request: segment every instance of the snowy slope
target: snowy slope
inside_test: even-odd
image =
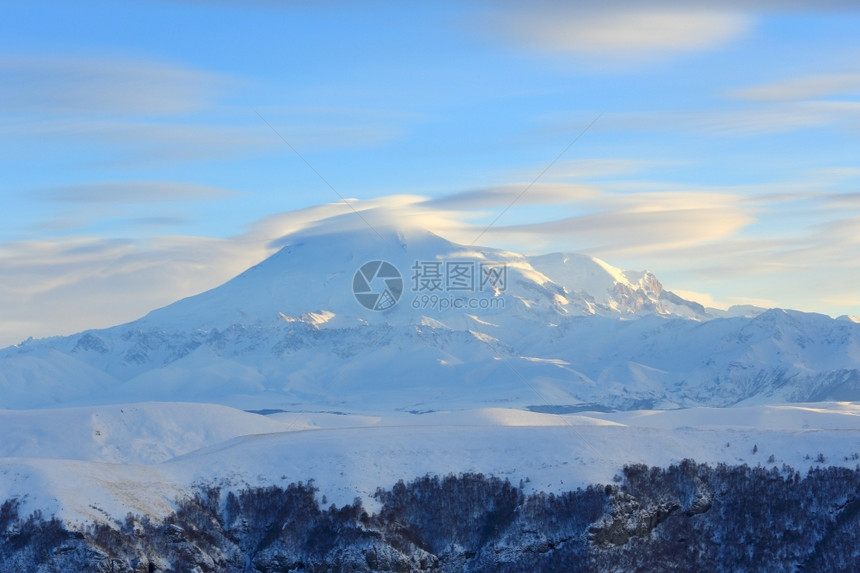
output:
[[[145,464],[161,462],[238,436],[283,431],[287,426],[272,419],[222,406],[207,404],[167,403],[143,403],[111,406],[16,411],[0,410],[0,458],[47,458],[85,460],[99,462]]]
[[[235,489],[251,485],[287,484],[311,479],[332,504],[349,504],[358,495],[369,509],[375,507],[371,496],[376,488],[430,474],[478,472],[525,482],[528,491],[565,491],[590,483],[609,483],[624,464],[637,463],[664,466],[689,457],[699,462],[780,466],[785,463],[801,471],[824,464],[855,467],[860,449],[860,405],[841,403],[822,403],[813,405],[762,406],[733,409],[701,408],[677,411],[645,411],[604,414],[593,412],[562,416],[498,409],[411,415],[341,416],[322,413],[286,413],[265,417],[216,407],[219,419],[231,421],[236,436],[158,463],[104,463],[102,452],[92,448],[88,437],[62,437],[78,411],[62,414],[42,428],[46,440],[66,443],[65,459],[43,458],[44,450],[34,450],[35,457],[0,458],[0,499],[21,498],[27,510],[40,508],[72,522],[121,520],[128,511],[159,517],[171,512],[175,498],[190,494],[196,484],[213,484]],[[141,406],[139,425],[150,429],[153,441],[168,443],[175,438],[175,430],[157,419],[164,411],[183,421],[187,432],[202,435],[212,431],[212,421],[199,415],[208,407],[188,404]],[[2,435],[3,443],[21,439],[9,434],[7,424]]]
[[[425,231],[381,227],[379,235],[371,230],[296,234],[285,237],[283,250],[216,289],[171,304],[132,323],[67,337],[30,341],[0,351],[0,407],[21,408],[159,401],[193,401],[217,403],[248,409],[327,409],[341,411],[424,411],[493,406],[559,411],[587,408],[622,409],[722,406],[827,400],[860,400],[860,323],[793,311],[743,309],[721,314],[667,292],[653,274],[620,270],[581,253],[529,257],[506,251],[457,245]],[[397,305],[382,312],[361,307],[352,292],[356,270],[370,260],[387,260],[402,273],[403,294]],[[504,285],[480,285],[480,272],[470,290],[418,290],[417,267],[461,262],[480,270],[482,263],[506,270]],[[453,300],[477,301],[475,308],[450,308]]]

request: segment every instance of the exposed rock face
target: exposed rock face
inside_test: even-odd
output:
[[[164,572],[411,571],[705,570],[716,571],[853,570],[860,555],[860,470],[830,468],[812,471],[804,478],[789,468],[767,470],[743,466],[715,468],[687,461],[667,469],[628,466],[613,485],[595,486],[561,495],[529,494],[501,479],[472,474],[446,478],[426,477],[376,493],[382,509],[370,516],[358,501],[346,507],[320,507],[315,488],[306,484],[225,493],[216,488],[201,490],[195,499],[179,503],[177,511],[161,523],[130,515],[123,523],[76,526],[76,530],[41,515],[18,516],[18,502],[9,500],[0,507],[0,572],[88,571],[134,573]]]

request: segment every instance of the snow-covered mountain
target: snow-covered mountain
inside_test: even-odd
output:
[[[729,313],[707,309],[667,291],[652,273],[622,271],[598,259],[579,254],[527,255],[455,244],[428,232],[385,228],[343,232],[303,232],[286,237],[282,250],[219,287],[161,308],[132,323],[71,336],[28,341],[0,351],[0,408],[22,408],[161,400],[211,402],[249,409],[302,409],[344,411],[425,411],[493,406],[547,410],[662,408],[860,399],[860,324],[819,315],[776,309],[741,308]],[[377,311],[365,307],[355,293],[381,295]],[[400,277],[384,275],[373,261],[385,261],[398,270]]]
[[[220,287],[169,305],[127,325],[23,343],[0,351],[0,571],[38,570],[267,571],[352,567],[358,571],[401,568],[415,571],[556,570],[578,551],[592,560],[592,570],[625,569],[624,552],[640,567],[643,543],[658,557],[678,553],[679,539],[702,539],[681,556],[700,567],[701,550],[736,570],[739,557],[717,549],[779,546],[782,570],[836,554],[841,563],[855,564],[856,495],[860,406],[834,400],[860,400],[860,325],[854,320],[775,309],[710,310],[667,291],[652,273],[623,271],[581,253],[534,256],[454,244],[430,233],[377,226],[377,231],[305,231],[287,236],[280,251]],[[763,531],[772,525],[769,498],[803,500],[783,521],[813,540],[798,548],[781,541],[716,542],[739,531]],[[461,507],[463,516],[445,514],[436,521],[439,532],[463,523],[468,534],[431,544],[421,541],[397,500],[413,491],[419,503],[410,515],[421,521],[435,508]],[[499,525],[494,498],[469,497],[495,483],[510,494],[509,523],[489,538],[471,508],[481,508]],[[453,493],[442,503],[431,495],[439,483],[426,475],[443,476]],[[758,522],[728,508],[763,502]],[[756,570],[773,559],[761,551],[744,569]],[[673,558],[654,569],[694,569]],[[300,542],[290,524],[299,523],[309,542]],[[820,550],[825,535],[839,551]],[[463,545],[473,532],[481,542]],[[336,543],[321,554],[319,543]]]

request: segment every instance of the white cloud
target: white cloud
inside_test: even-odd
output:
[[[199,237],[163,237],[155,241],[139,242],[92,238],[81,238],[52,241],[29,241],[0,245],[0,273],[4,278],[0,285],[0,345],[16,343],[28,336],[43,336],[72,333],[84,329],[110,326],[137,318],[149,311],[182,297],[205,290],[225,281],[263,258],[268,253],[262,245],[240,239],[222,240]]]
[[[562,160],[552,166],[552,174],[554,178],[563,179],[572,178],[583,180],[621,175],[628,175],[642,171],[661,164],[657,162],[639,159],[603,158],[593,158],[589,159],[578,159]]]
[[[717,301],[711,294],[687,290],[673,289],[672,292],[685,299],[697,302],[708,308],[726,309],[731,305],[725,302]]]
[[[531,205],[566,203],[588,199],[598,196],[600,192],[596,187],[572,183],[537,183],[531,184],[523,182],[519,184],[510,184],[459,192],[438,198],[429,200],[425,203],[426,207],[437,209],[472,209],[483,210],[493,208],[505,207],[514,202],[520,206]]]
[[[89,115],[100,116],[116,114],[143,116],[169,115],[193,112],[211,104],[213,97],[230,82],[227,78],[216,74],[158,62],[66,57],[10,56],[0,58],[0,108],[5,113],[31,113],[61,115]]]
[[[54,157],[66,153],[78,160],[82,148],[90,151],[91,161],[114,167],[120,165],[173,164],[190,160],[236,158],[267,152],[283,151],[286,147],[257,116],[252,108],[222,104],[223,96],[236,94],[247,83],[239,78],[206,70],[148,60],[20,55],[0,57],[0,138],[37,145],[21,147],[23,153],[43,155],[45,147],[53,146]],[[362,108],[302,107],[264,107],[263,114],[290,143],[305,151],[320,149],[364,148],[393,140],[401,135],[402,114]]]
[[[36,197],[50,201],[64,203],[137,203],[179,201],[195,201],[225,197],[236,193],[227,189],[190,184],[150,181],[119,181],[93,183],[63,186],[37,190],[33,192]]]
[[[791,78],[778,82],[747,87],[732,91],[730,95],[739,99],[758,100],[802,100],[847,94],[860,94],[860,74],[854,73],[844,73],[840,74],[826,74]]]
[[[545,52],[595,54],[611,58],[639,60],[665,56],[675,53],[716,49],[740,37],[749,29],[751,22],[749,17],[739,12],[677,8],[632,3],[625,6],[607,6],[595,8],[584,8],[580,5],[565,6],[558,5],[528,10],[513,10],[500,12],[492,19],[494,29],[520,45]]]
[[[739,209],[729,208],[673,208],[666,206],[647,210],[626,209],[596,213],[525,225],[513,225],[490,228],[489,234],[507,237],[515,236],[522,242],[548,246],[562,242],[575,246],[575,250],[588,252],[603,257],[629,257],[637,254],[646,255],[653,252],[684,248],[727,238],[753,221],[751,217]]]
[[[519,196],[510,211],[486,231],[485,242],[502,241],[504,246],[515,249],[557,248],[561,245],[601,256],[625,256],[661,249],[678,249],[720,240],[735,233],[754,220],[742,195],[706,191],[609,193],[596,187],[558,183],[539,184],[520,196],[526,184],[504,186],[458,193],[424,202],[414,206],[429,209],[445,208],[449,210],[448,216],[460,221],[475,220],[478,214],[492,220]],[[517,220],[523,209],[542,205],[553,205],[552,211],[558,218],[551,218],[546,210],[540,211],[540,220],[533,223],[509,223]],[[475,222],[471,226],[454,228],[454,240],[470,244],[486,225]]]
[[[797,101],[751,102],[743,107],[702,109],[693,111],[661,111],[609,112],[601,120],[601,130],[608,131],[659,133],[677,131],[728,137],[739,136],[756,136],[791,132],[816,127],[834,127],[842,129],[860,129],[860,101],[808,100],[810,101]],[[576,123],[559,120],[554,129],[573,129]]]

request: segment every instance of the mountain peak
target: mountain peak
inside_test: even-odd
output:
[[[424,229],[377,221],[378,228],[355,224],[355,216],[345,228],[331,225],[307,228],[281,238],[275,254],[221,286],[150,313],[143,319],[145,323],[195,324],[202,328],[222,328],[238,323],[270,322],[280,316],[296,317],[325,311],[335,317],[325,323],[329,328],[359,323],[399,322],[418,323],[425,314],[443,321],[464,314],[448,307],[463,305],[486,310],[492,315],[511,314],[522,320],[544,323],[550,315],[604,315],[630,318],[644,314],[674,315],[689,318],[707,318],[703,307],[666,292],[655,276],[647,271],[623,271],[600,259],[577,253],[556,253],[534,257],[486,247],[459,245]],[[357,276],[363,272],[375,273],[381,268],[373,263],[386,261],[389,275],[378,279],[400,280],[385,305],[378,308],[366,301],[375,299],[374,276]],[[379,281],[380,297],[387,287]]]
[[[671,293],[649,271],[623,271],[599,259],[573,252],[531,256],[490,248],[457,244],[423,229],[386,225],[373,229],[353,225],[345,228],[307,229],[285,236],[275,254],[220,286],[152,312],[138,321],[99,331],[33,342],[0,352],[0,407],[60,403],[105,395],[104,400],[207,400],[254,408],[290,407],[373,408],[423,411],[465,404],[524,406],[545,402],[549,405],[594,404],[612,408],[671,407],[693,404],[727,405],[767,389],[793,401],[824,396],[855,399],[859,368],[848,350],[860,336],[853,321],[838,322],[822,316],[774,311],[755,318],[714,319],[702,306]],[[821,332],[820,340],[833,341],[833,350],[816,349],[806,341],[807,332]],[[27,387],[27,396],[14,393]]]

